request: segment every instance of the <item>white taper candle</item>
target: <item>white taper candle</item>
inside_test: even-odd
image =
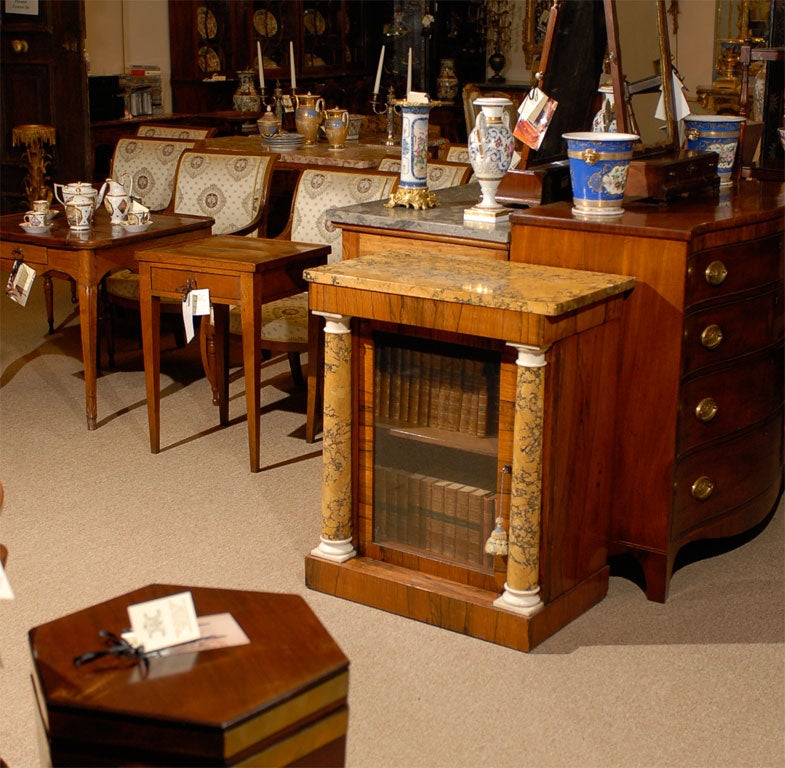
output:
[[[373,90],[374,95],[379,93],[381,77],[383,68],[383,64],[385,51],[385,47],[386,46],[382,45],[379,59],[375,82]]]

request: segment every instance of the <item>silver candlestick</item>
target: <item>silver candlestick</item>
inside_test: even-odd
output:
[[[378,92],[372,94],[371,106],[374,114],[378,114],[386,113],[387,125],[387,138],[385,142],[385,146],[395,146],[397,143],[395,139],[394,121],[395,111],[395,95],[393,87],[391,85],[388,90],[386,102],[380,105]]]

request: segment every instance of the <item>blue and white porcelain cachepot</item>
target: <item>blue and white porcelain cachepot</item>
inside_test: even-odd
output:
[[[580,215],[603,216],[614,216],[623,213],[622,204],[633,147],[640,138],[634,134],[607,132],[574,132],[562,134],[567,144],[573,196],[573,212]]]
[[[508,99],[500,97],[485,97],[476,99],[473,103],[481,109],[477,116],[474,127],[468,137],[469,160],[482,191],[482,200],[471,210],[478,211],[492,211],[505,210],[496,200],[496,192],[501,181],[511,164],[514,151],[514,139],[509,123],[509,117],[506,108],[512,106],[512,102]]]
[[[720,186],[727,186],[732,184],[732,174],[741,125],[745,118],[731,115],[690,115],[684,118],[684,126],[687,143],[687,149],[702,152],[716,152],[719,156],[717,169],[720,180]]]

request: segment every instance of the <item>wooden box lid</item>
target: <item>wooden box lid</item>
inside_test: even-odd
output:
[[[295,595],[163,585],[150,585],[37,627],[29,631],[41,708],[47,718],[53,761],[57,764],[56,755],[68,755],[86,764],[99,764],[110,757],[117,766],[119,757],[134,764],[229,765],[274,749],[276,744],[287,742],[285,759],[272,761],[287,764],[318,747],[345,735],[349,661],[301,597]],[[78,667],[72,661],[79,654],[103,648],[98,632],[102,629],[118,634],[128,628],[127,606],[182,591],[191,591],[198,616],[230,612],[249,638],[250,645],[150,658],[148,668],[132,659],[108,656]],[[296,734],[308,732],[298,748]]]

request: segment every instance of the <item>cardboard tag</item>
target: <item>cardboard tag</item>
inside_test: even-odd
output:
[[[150,652],[192,641],[201,637],[191,592],[185,592],[129,606],[127,610],[133,633],[138,643],[146,652]]]
[[[10,299],[16,302],[21,306],[25,306],[36,274],[34,270],[23,262],[17,259],[12,269],[7,283],[6,292]]]
[[[536,86],[523,100],[518,110],[519,119],[513,132],[514,136],[533,149],[539,149],[543,141],[549,125],[558,104]]]
[[[684,85],[674,71],[672,77],[673,83],[674,107],[675,114],[674,119],[679,121],[690,114],[690,108],[684,94]],[[664,101],[663,97],[661,93],[657,108],[655,114],[655,118],[662,120],[666,120]]]
[[[0,564],[0,599],[14,599],[14,595],[12,590],[4,568],[1,561]]]
[[[191,289],[185,296],[183,300],[182,310],[185,333],[187,342],[191,341],[195,335],[193,319],[195,315],[210,315],[210,304],[209,289]]]

